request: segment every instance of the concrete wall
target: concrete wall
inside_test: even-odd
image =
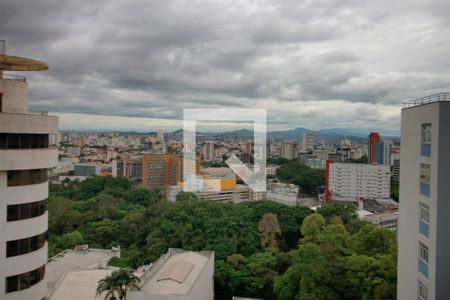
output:
[[[2,107],[5,109],[14,109],[25,110],[28,108],[27,97],[27,83],[15,80],[4,79],[0,79],[0,91],[3,95],[2,99],[3,103]]]
[[[0,113],[0,127],[3,133],[23,133],[36,134],[40,133],[43,134],[47,133],[50,134],[58,134],[58,117],[41,115],[20,114],[16,113]]]
[[[439,103],[439,143],[437,147],[438,155],[438,160],[435,168],[438,176],[437,184],[436,201],[437,205],[435,210],[436,214],[435,226],[436,226],[436,260],[435,264],[436,270],[436,299],[450,299],[450,224],[450,170],[450,102],[445,102]]]
[[[21,170],[38,169],[54,167],[58,165],[58,148],[45,148],[43,149],[16,149],[0,150],[0,170],[4,171],[11,170]]]
[[[450,130],[450,103],[437,102],[402,110],[400,193],[400,203],[398,233],[399,242],[398,271],[398,300],[417,299],[417,291],[418,279],[427,286],[429,299],[450,299],[450,289],[448,285],[448,279],[450,275],[450,234],[449,227],[450,203],[449,199],[450,191],[450,176],[449,172],[450,164],[449,154],[450,150],[449,142]],[[430,198],[420,195],[420,163],[431,165]],[[427,238],[419,233],[419,202],[430,205],[429,237]],[[428,278],[424,277],[418,270],[418,261],[419,255],[418,246],[419,240],[429,247],[429,265]],[[425,157],[421,155],[421,147],[422,125],[426,123],[432,123],[431,144],[431,157]]]

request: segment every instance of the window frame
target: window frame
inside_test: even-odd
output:
[[[419,258],[423,261],[428,265],[429,263],[429,247],[420,241],[419,242]]]
[[[36,269],[23,273],[11,276],[5,277],[5,292],[6,294],[27,289],[37,284],[42,281],[45,277],[46,269],[46,264]]]
[[[431,166],[430,164],[420,163],[420,182],[423,183],[428,184],[428,186],[431,182]]]
[[[421,143],[424,144],[431,144],[432,142],[432,135],[431,137],[432,131],[432,124],[430,123],[424,123],[422,124],[421,125]]]
[[[421,300],[428,300],[428,289],[424,283],[420,280],[418,280],[418,299]]]

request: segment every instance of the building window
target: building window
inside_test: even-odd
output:
[[[6,257],[12,257],[29,253],[38,250],[44,246],[47,239],[47,232],[31,237],[18,240],[8,241],[7,244],[7,250]]]
[[[420,216],[419,229],[420,233],[426,237],[427,239],[429,236],[429,229],[430,213],[430,209],[429,205],[425,204],[421,202],[420,205],[419,212],[420,210]]]
[[[426,286],[419,280],[418,283],[418,299],[421,300],[428,300],[428,290]]]
[[[47,169],[35,169],[31,170],[16,170],[7,172],[7,186],[11,187],[12,186],[21,186],[26,185],[37,184],[42,183],[47,181]]]
[[[46,210],[45,204],[45,200],[40,201],[22,204],[12,205],[7,205],[7,222],[21,220],[40,216],[44,214]]]
[[[40,282],[45,276],[45,264],[39,268],[32,271],[13,276],[6,277],[6,293],[9,293],[17,291],[26,289]]]
[[[429,254],[429,249],[426,245],[421,242],[419,242],[419,272],[424,276],[427,278],[428,278],[428,272]]]
[[[431,169],[430,165],[426,164],[420,164],[420,194],[424,196],[429,197],[430,195],[430,189],[431,173]]]
[[[0,133],[0,149],[28,149],[45,148],[49,148],[49,134],[20,134]]]
[[[421,155],[426,157],[430,157],[431,155],[431,124],[422,124],[422,132],[421,151]]]

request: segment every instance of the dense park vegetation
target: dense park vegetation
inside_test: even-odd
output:
[[[237,204],[198,200],[192,193],[180,193],[175,203],[167,202],[158,191],[149,191],[124,178],[92,177],[83,182],[66,182],[60,185],[51,184],[48,204],[49,214],[49,256],[68,248],[84,243],[94,247],[107,248],[120,245],[123,257],[111,260],[112,265],[134,268],[154,261],[170,247],[188,250],[215,250],[215,292],[217,299],[231,299],[232,295],[272,299],[394,299],[396,286],[396,238],[394,233],[357,220],[353,206],[337,203],[323,206],[316,213],[305,207],[291,207],[268,201],[249,202]]]
[[[313,169],[307,166],[302,162],[298,160],[284,161],[281,159],[277,159],[282,161],[280,168],[276,171],[277,178],[283,182],[297,184],[302,190],[302,191],[308,194],[314,194],[316,188],[325,185],[325,171],[321,169]]]

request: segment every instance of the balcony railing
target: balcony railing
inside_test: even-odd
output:
[[[26,77],[18,75],[10,74],[5,74],[0,72],[0,79],[13,80],[22,82],[26,82]]]
[[[408,108],[422,105],[435,102],[450,102],[450,93],[438,93],[440,94],[435,94],[428,96],[405,102],[402,104],[402,108]]]
[[[41,111],[24,109],[12,108],[5,108],[5,107],[1,109],[0,113],[19,114],[36,115],[47,116],[49,112],[45,111]]]

